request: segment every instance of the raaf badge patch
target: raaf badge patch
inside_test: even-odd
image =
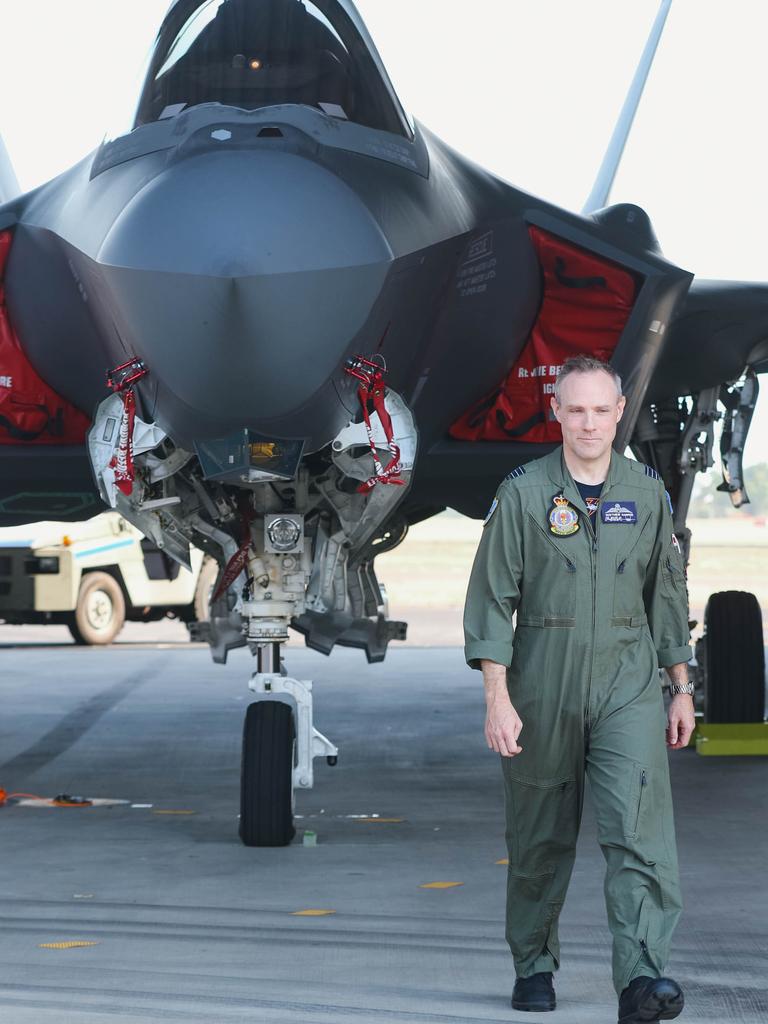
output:
[[[483,524],[483,526],[487,525],[491,518],[498,505],[498,497],[494,497],[493,501],[485,518]]]
[[[578,531],[580,526],[577,512],[561,493],[552,498],[553,503],[548,513],[549,527],[551,532],[558,536],[568,536]]]

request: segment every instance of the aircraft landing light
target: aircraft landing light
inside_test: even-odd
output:
[[[291,912],[291,916],[309,916],[313,917],[333,915],[337,912],[332,909],[309,908],[307,909]]]
[[[507,865],[510,863],[509,862],[508,858],[503,858],[496,861],[495,864],[500,865]]]
[[[465,885],[463,882],[451,881],[433,881],[435,882],[423,883],[419,885],[420,888],[431,889],[446,889]]]

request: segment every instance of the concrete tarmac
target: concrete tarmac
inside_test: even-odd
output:
[[[556,978],[559,1006],[556,1015],[512,1012],[509,1001],[514,975],[504,936],[505,858],[500,760],[484,746],[481,677],[465,668],[459,649],[393,648],[384,665],[367,666],[361,652],[340,650],[327,660],[293,642],[287,651],[290,673],[315,680],[316,726],[341,747],[336,768],[316,761],[316,787],[297,794],[298,838],[288,849],[247,849],[237,839],[240,738],[252,659],[239,650],[220,668],[201,647],[122,644],[110,650],[34,645],[0,649],[0,787],[50,797],[60,793],[129,801],[113,807],[62,808],[10,805],[0,808],[0,1021],[4,1024],[156,1024],[167,1021],[213,1024],[241,1021],[310,1024],[459,1024],[552,1021],[591,1024],[616,1021],[616,1003],[610,980],[610,941],[602,899],[603,864],[588,803],[575,872],[562,918],[563,964]],[[768,1022],[768,893],[768,793],[765,758],[702,758],[690,750],[671,754],[685,908],[668,970],[687,990],[683,1021]],[[317,846],[303,845],[304,830],[316,832]],[[89,943],[72,948],[45,948],[66,941]],[[430,882],[461,883],[423,889]]]

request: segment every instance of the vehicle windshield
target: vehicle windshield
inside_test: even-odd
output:
[[[179,0],[170,12],[158,35],[136,114],[134,127],[172,117],[192,106],[213,102],[248,110],[279,104],[307,104],[337,118],[402,135],[407,134],[405,122],[372,55],[351,19],[336,0]]]

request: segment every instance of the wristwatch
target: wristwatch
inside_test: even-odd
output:
[[[676,683],[669,683],[669,689],[670,695],[674,696],[680,694],[687,694],[693,697],[695,690],[694,682],[690,681],[684,684]]]

